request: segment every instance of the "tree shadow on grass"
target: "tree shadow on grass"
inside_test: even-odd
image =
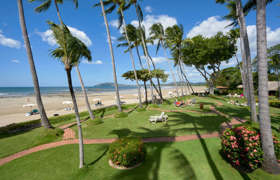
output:
[[[172,168],[172,172],[174,172],[174,175],[181,177],[183,179],[191,179],[195,180],[196,176],[190,163],[187,158],[179,150],[172,147],[173,142],[166,142],[162,143],[146,143],[147,152],[147,156],[145,160],[142,165],[134,169],[129,170],[125,171],[120,171],[115,175],[114,175],[112,179],[118,179],[149,180],[149,179],[154,180],[158,180],[160,176],[164,176],[161,174],[168,173],[160,170],[161,166],[166,165],[170,168]],[[147,136],[146,133],[151,134],[155,134],[159,133],[165,136],[171,136],[170,139],[173,140],[172,134],[168,133],[168,131],[162,131],[159,129],[155,130],[151,130],[147,128],[141,128],[146,132],[133,132],[128,129],[124,128],[125,129],[114,130],[110,132],[115,134],[119,137],[136,136],[144,137]],[[161,162],[163,157],[163,153],[168,155],[168,162],[165,163]],[[172,174],[168,176],[173,176]]]

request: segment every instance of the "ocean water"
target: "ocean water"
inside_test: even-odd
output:
[[[0,98],[9,97],[18,97],[34,95],[34,88],[32,87],[0,87]],[[63,94],[69,92],[69,91],[68,87],[40,87],[40,90],[42,95]],[[86,87],[87,91],[90,92],[101,92],[110,91],[114,91],[114,89],[97,89],[89,87]],[[74,91],[76,92],[80,92],[83,90],[79,87],[74,87]]]

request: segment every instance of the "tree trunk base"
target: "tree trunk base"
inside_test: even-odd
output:
[[[280,164],[277,163],[277,159],[276,161],[274,160],[268,160],[267,162],[263,162],[263,166],[262,168],[267,172],[271,174],[280,174]]]

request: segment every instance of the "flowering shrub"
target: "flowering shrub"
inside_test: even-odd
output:
[[[240,126],[232,129],[228,129],[224,131],[221,137],[222,143],[222,152],[226,159],[234,166],[242,169],[246,171],[252,171],[256,169],[261,166],[263,159],[263,152],[261,147],[260,132],[250,127]],[[275,152],[278,159],[280,159],[280,142],[278,138],[274,137],[274,142]]]
[[[110,145],[109,150],[109,158],[113,163],[114,164],[119,166],[130,167],[135,165],[141,162],[145,159],[146,152],[143,141],[141,139],[137,138],[121,138]]]

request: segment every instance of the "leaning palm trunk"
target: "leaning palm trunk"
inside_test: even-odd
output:
[[[140,65],[143,70],[144,68],[140,55],[138,46],[136,46],[136,50],[139,62]]]
[[[122,109],[120,101],[119,89],[118,87],[116,71],[115,66],[115,62],[113,50],[112,45],[111,37],[108,23],[107,18],[104,7],[103,2],[104,1],[100,0],[101,8],[102,8],[102,12],[104,19],[105,24],[107,33],[107,37],[109,45],[110,51],[112,62],[113,69],[114,83],[116,95],[116,103],[118,107],[118,110],[121,111],[122,111]]]
[[[63,25],[64,24],[61,17],[60,12],[58,7],[57,0],[54,0],[55,8],[56,6],[57,15],[59,19],[61,25]]]
[[[76,68],[78,75],[79,79],[82,89],[85,99],[86,104],[89,114],[89,115],[92,120],[94,119],[94,116],[91,109],[90,104],[88,100],[88,98],[86,90],[84,86],[84,85],[79,69],[78,65],[77,64]]]
[[[179,97],[178,87],[177,84],[175,75],[173,71],[171,62],[169,60],[168,62],[169,66],[172,77],[174,84],[175,84],[177,97]],[[167,59],[168,59],[167,55],[166,50],[167,49],[163,48],[164,50],[164,54],[166,58]]]
[[[246,83],[245,80],[245,74],[241,65],[235,53],[235,56],[237,63],[238,66],[240,71],[242,83],[243,93],[246,99],[248,99],[247,96],[247,89],[249,89],[244,86],[248,86],[244,84]]]
[[[21,27],[24,40],[29,62],[30,68],[31,73],[33,82],[35,95],[36,97],[36,101],[39,111],[41,119],[41,123],[43,127],[48,128],[52,128],[52,127],[47,117],[42,100],[40,91],[38,79],[34,62],[31,48],[30,43],[28,36],[24,15],[23,5],[22,4],[22,0],[18,0],[17,2],[18,6],[20,22]]]
[[[181,72],[181,73],[185,80],[187,85],[191,90],[194,95],[194,91],[192,87],[185,74],[182,67],[181,60],[179,60],[179,68]]]
[[[267,50],[266,27],[266,0],[257,0],[257,47],[258,67],[259,99],[259,106],[260,128],[261,136],[262,148],[264,152],[263,158],[264,158],[263,164],[263,168],[267,171],[271,173],[280,173],[280,167],[278,163],[275,155],[273,141],[272,137],[271,122],[269,113],[268,96],[268,91],[267,58]]]
[[[177,75],[180,80],[180,83],[179,83],[181,90],[181,96],[184,96],[184,92],[182,82],[183,84],[183,79],[179,69],[179,67],[177,67]]]
[[[77,104],[76,100],[75,95],[72,84],[71,71],[71,69],[66,69],[67,76],[68,82],[68,84],[72,100],[74,108],[77,124],[78,129],[79,141],[79,159],[80,161],[79,168],[83,168],[84,164],[84,154],[83,139],[82,130],[81,126],[79,113]]]
[[[135,62],[132,52],[131,47],[131,43],[129,39],[126,27],[126,25],[123,12],[121,9],[120,13],[121,11],[121,17],[124,24],[124,29],[125,35],[128,45],[129,52],[131,61],[132,61],[133,69],[136,82],[136,84],[138,89],[138,93],[139,107],[142,108],[142,103],[141,92],[140,88],[141,88],[138,82],[138,79],[135,66]]]
[[[248,78],[248,87],[249,91],[248,96],[250,98],[250,102],[251,118],[254,122],[257,122],[257,116],[255,98],[254,93],[254,89],[252,73],[252,69],[250,51],[249,42],[248,37],[243,10],[241,2],[241,0],[236,0],[236,10],[238,18],[238,22],[240,27],[240,39],[243,43],[244,47],[244,52],[246,56],[245,61],[246,61],[246,65]]]
[[[185,74],[186,70],[185,71],[184,65],[182,65],[182,69],[185,77],[186,79],[188,91],[194,93],[194,92],[193,88],[191,84],[188,80]]]

